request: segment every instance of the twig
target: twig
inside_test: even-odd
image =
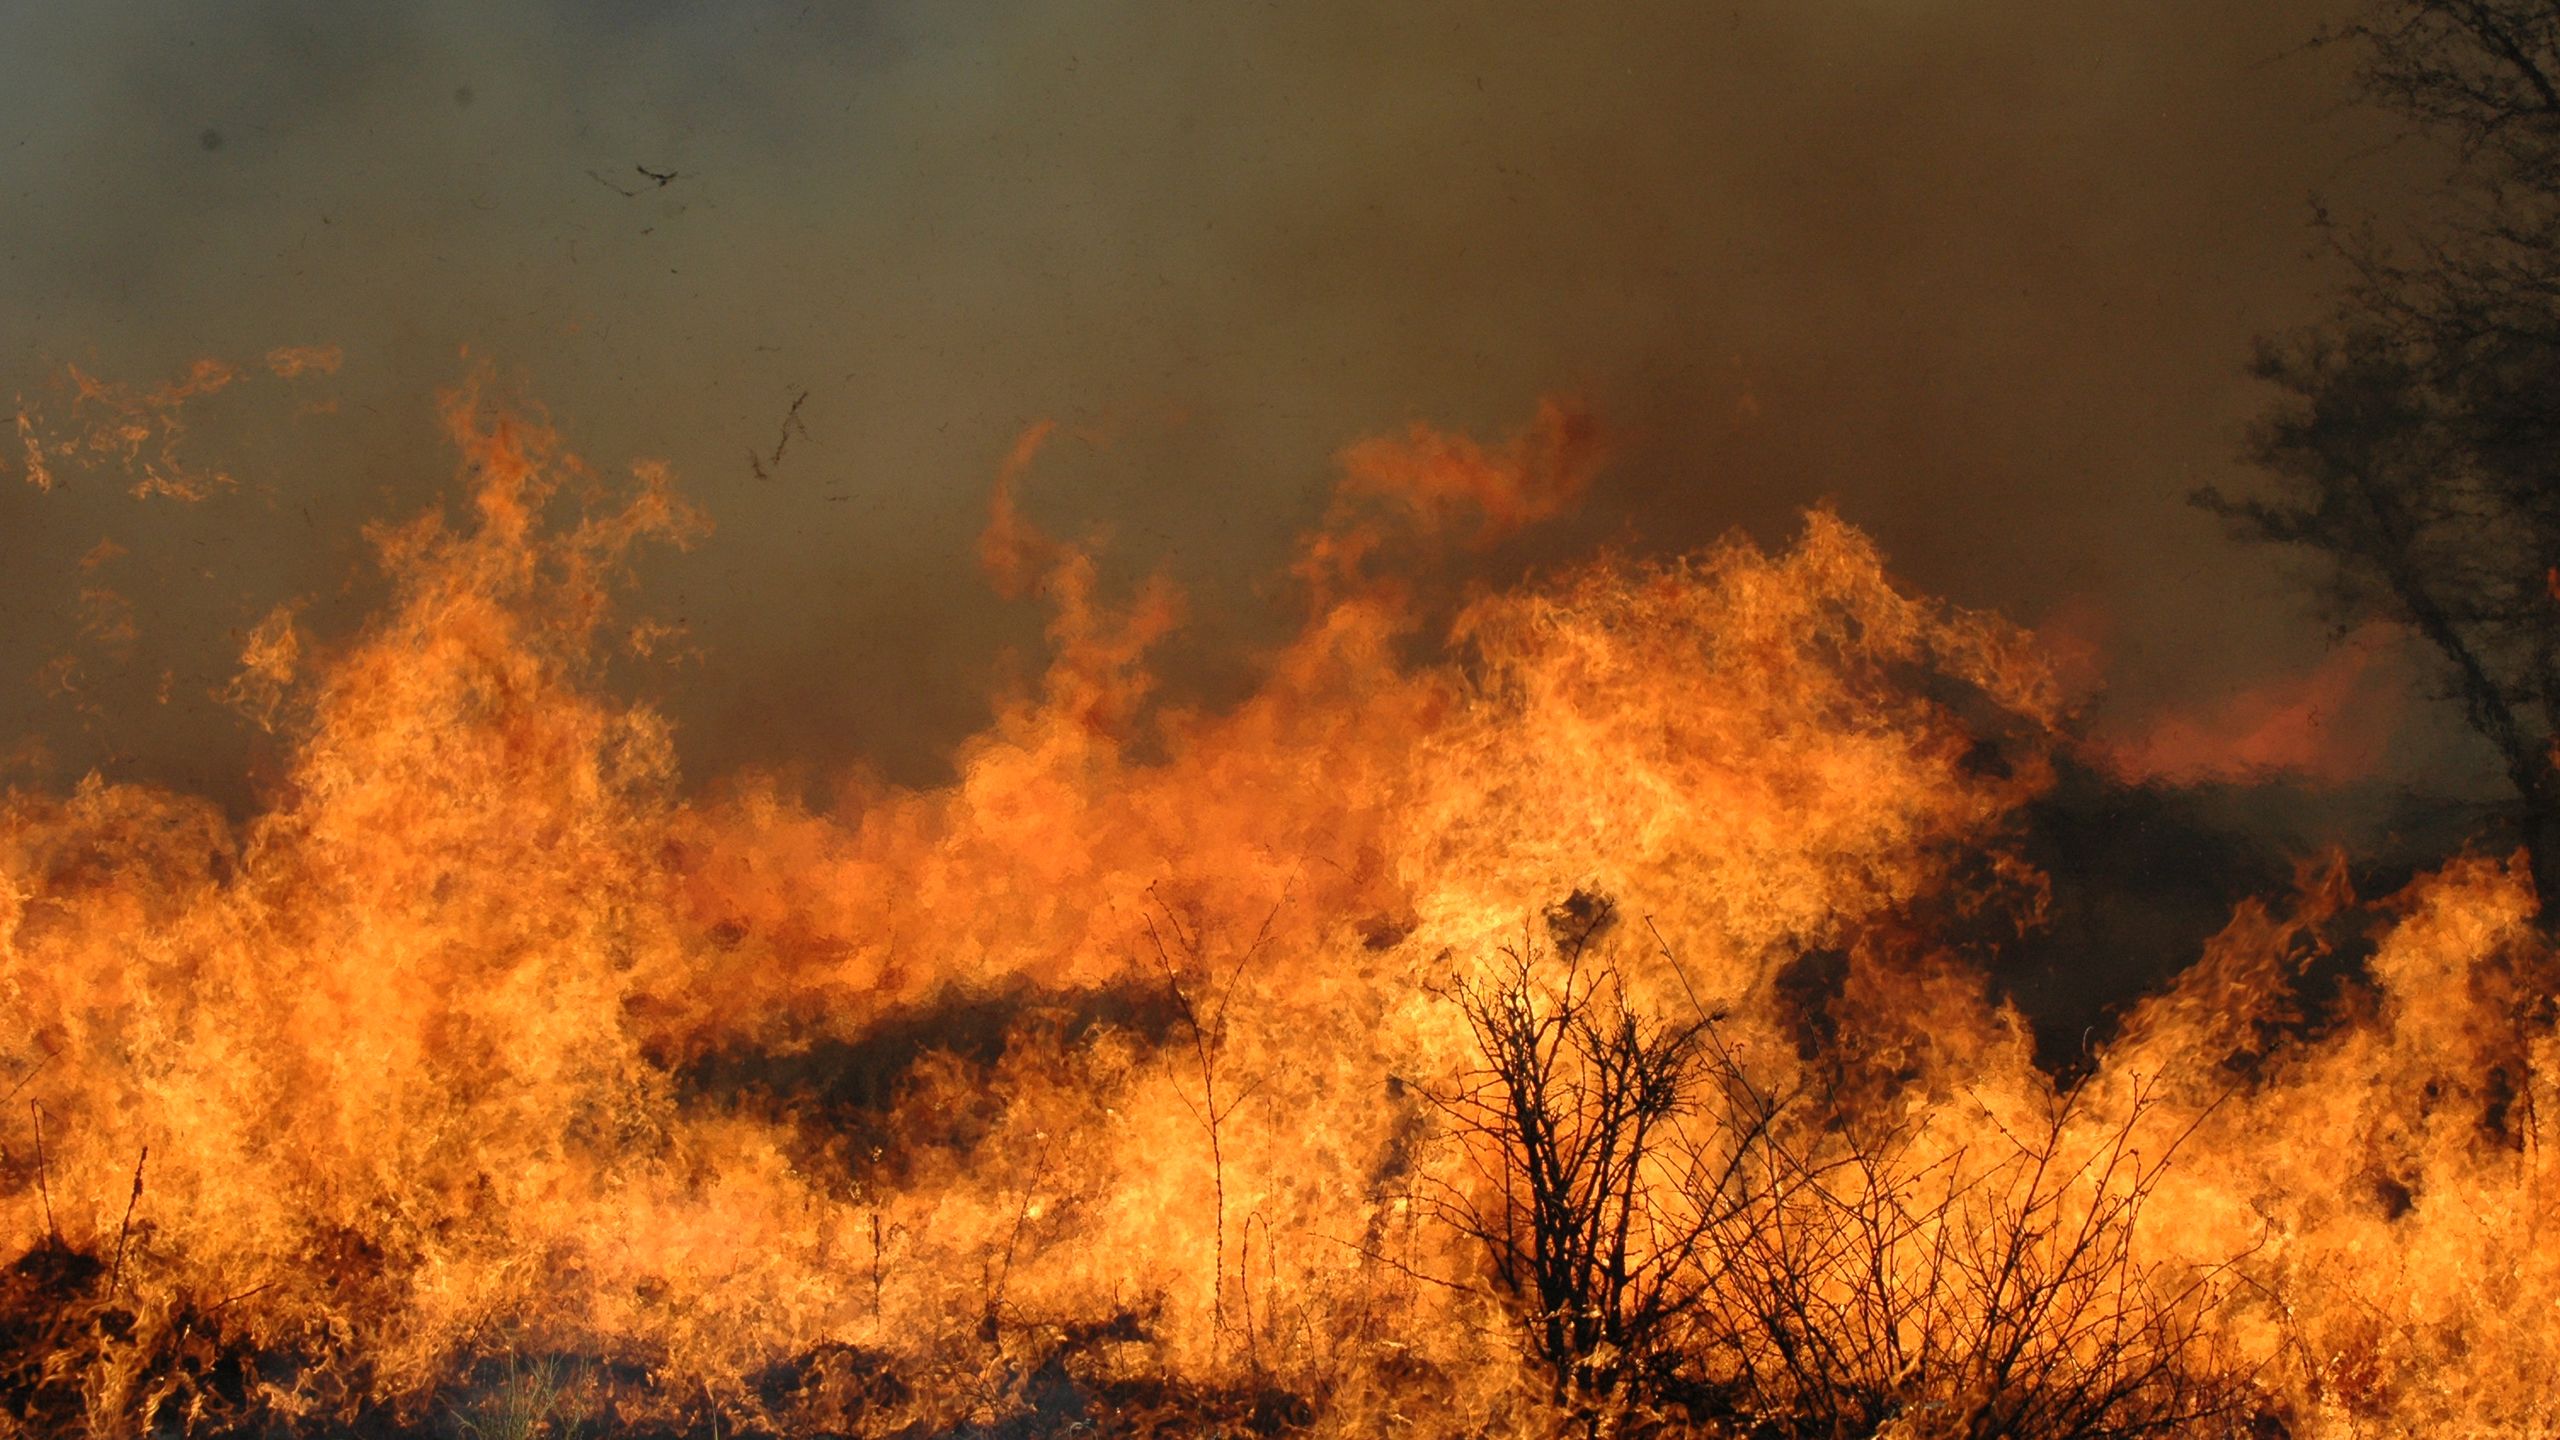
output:
[[[1030,1181],[1024,1187],[1008,1237],[1001,1265],[990,1291],[984,1322],[988,1340],[996,1344],[1001,1355],[1001,1314],[1022,1232],[1029,1220],[1038,1188],[1046,1177],[1051,1142],[1045,1133],[1040,1136],[1042,1146],[1036,1156]]]
[[[789,441],[796,434],[806,439],[809,433],[799,415],[810,393],[803,388],[795,394],[780,425],[777,441],[768,457],[751,448],[748,453],[751,473],[759,480],[769,479],[779,467],[787,451]]]
[[[808,432],[800,417],[800,412],[810,394],[804,389],[796,394],[786,412],[776,444],[772,451],[769,463],[773,468],[778,468],[783,458],[789,441],[795,432],[806,438]]]
[[[39,1188],[46,1216],[51,1243],[58,1247],[62,1244],[49,1191],[42,1114],[40,1103],[31,1098],[29,1104],[34,1125]]]
[[[1274,924],[1289,899],[1297,878],[1294,874],[1217,991],[1214,1010],[1204,1020],[1201,1007],[1183,987],[1179,968],[1151,913],[1143,921],[1176,1012],[1189,1029],[1202,1090],[1201,1105],[1194,1107],[1187,1095],[1176,1094],[1205,1131],[1212,1163],[1213,1217],[1214,1224],[1212,1334],[1222,1346],[1226,1328],[1225,1285],[1225,1225],[1226,1200],[1222,1124],[1257,1093],[1271,1076],[1267,1070],[1222,1103],[1217,1084],[1218,1062],[1237,989],[1249,964],[1270,940]],[[1203,952],[1204,930],[1185,934],[1178,914],[1149,886],[1166,922],[1190,959],[1207,968]],[[1245,1307],[1248,1349],[1252,1347],[1249,1299]],[[1241,1264],[1238,1273],[1240,1289],[1248,1283]]]
[[[245,1300],[274,1287],[278,1282],[271,1280],[232,1295],[218,1302],[206,1311],[207,1319],[240,1300]]]
[[[0,1096],[0,1099],[13,1099],[46,1068],[57,1056],[58,1052],[51,1052],[46,1055],[11,1087],[5,1096]]]
[[[625,198],[636,198],[645,192],[646,187],[639,189],[627,188],[607,178],[592,168],[584,172],[588,177]],[[640,175],[653,182],[655,187],[663,189],[679,177],[679,172],[655,172],[642,165],[635,164],[633,168]]]
[[[1723,1011],[1711,1013],[1704,1006],[1684,967],[1651,916],[1647,914],[1642,918],[1646,927],[1655,940],[1659,952],[1678,979],[1700,1018],[1711,1026],[1723,1017]]]
[[[114,1261],[107,1293],[111,1298],[118,1288],[133,1216],[143,1191],[143,1174],[148,1155],[147,1143],[141,1150],[134,1174],[133,1185],[127,1208],[120,1226]]]

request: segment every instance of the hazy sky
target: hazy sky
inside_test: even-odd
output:
[[[198,506],[132,498],[107,474],[39,494],[0,468],[0,723],[49,736],[70,768],[113,754],[130,770],[236,795],[240,742],[201,694],[227,674],[238,632],[282,598],[310,597],[315,624],[342,623],[364,519],[405,515],[451,491],[453,458],[434,437],[432,392],[462,375],[465,345],[526,385],[594,462],[665,458],[719,527],[695,552],[651,566],[645,608],[687,621],[709,658],[662,683],[692,770],[863,753],[916,777],[981,716],[997,649],[1034,638],[1038,617],[992,599],[969,558],[995,464],[1030,420],[1084,427],[1033,475],[1028,507],[1064,533],[1107,524],[1116,574],[1163,563],[1199,594],[1204,640],[1259,633],[1254,585],[1318,511],[1340,445],[1417,418],[1499,436],[1552,390],[1589,396],[1617,443],[1589,513],[1530,561],[1598,539],[1676,550],[1740,525],[1778,540],[1793,509],[1828,496],[1919,586],[2026,620],[2102,617],[2116,707],[2206,704],[2253,675],[2316,660],[2322,638],[2266,555],[2234,547],[2180,497],[2237,473],[2241,426],[2263,398],[2241,373],[2251,335],[2314,318],[2325,272],[2307,226],[2311,194],[2381,204],[2409,164],[2345,98],[2342,55],[2292,53],[2336,4],[2215,0],[1763,0],[1742,4],[724,4],[0,3],[0,390],[37,395],[59,361],[138,381],[291,343],[343,346],[344,371],[307,392],[267,382],[205,404],[192,452],[244,484]],[[132,595],[139,646],[82,671],[103,719],[16,682],[74,644],[84,585]],[[768,479],[749,470],[803,390],[805,432]],[[82,572],[76,561],[109,536],[130,553]]]

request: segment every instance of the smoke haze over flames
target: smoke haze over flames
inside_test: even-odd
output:
[[[2555,957],[2527,865],[2476,820],[2477,748],[2427,718],[2407,636],[2373,626],[2334,646],[2174,497],[2224,471],[2251,394],[2226,357],[2318,292],[2288,201],[2304,167],[2365,184],[2328,57],[2283,54],[2326,10],[2175,5],[2033,27],[2027,6],[1513,9],[930,13],[918,7],[462,7],[344,17],[280,2],[213,16],[96,7],[10,22],[87,66],[0,53],[13,376],[0,494],[0,1437],[1266,1435],[1872,1437],[2560,1434]]]
[[[100,4],[28,13],[0,61],[0,297],[11,319],[5,395],[56,407],[63,363],[147,394],[210,353],[245,378],[197,403],[186,447],[244,487],[193,507],[127,503],[129,484],[0,491],[0,600],[40,621],[0,634],[0,671],[23,675],[59,657],[80,601],[70,561],[110,534],[132,557],[100,581],[134,606],[130,656],[83,666],[110,719],[13,694],[13,733],[45,735],[60,784],[103,759],[244,805],[242,746],[206,661],[282,602],[327,629],[363,613],[361,525],[426,504],[443,478],[417,398],[451,381],[462,347],[515,367],[595,453],[662,456],[721,524],[700,547],[649,561],[657,606],[695,637],[685,680],[653,687],[692,773],[863,759],[904,780],[941,778],[1004,652],[1038,636],[970,573],[982,481],[1010,438],[1041,418],[1061,427],[1031,512],[1057,527],[1109,526],[1119,564],[1165,568],[1200,600],[1165,683],[1206,700],[1245,683],[1231,657],[1284,633],[1249,589],[1316,519],[1333,450],[1419,419],[1491,436],[1557,389],[1585,395],[1612,422],[1614,477],[1576,516],[1479,558],[1492,579],[1608,541],[1674,554],[1743,526],[1776,545],[1803,504],[1830,496],[1927,590],[2035,623],[2074,603],[2115,617],[2107,707],[2202,710],[2271,672],[2315,665],[2323,640],[2285,588],[2178,497],[2229,477],[2254,392],[2233,365],[2251,335],[2304,319],[2332,273],[2305,255],[2306,190],[2341,204],[2398,176],[2379,124],[2340,107],[2342,57],[2294,52],[2336,6],[2183,3],[2054,19],[2026,4],[1536,8],[1318,5],[1143,19],[1042,4],[961,18],[938,6],[461,5],[388,12],[265,0],[242,11]],[[344,349],[326,396],[266,373],[266,351],[320,341]],[[2457,748],[2412,756],[2423,775],[2465,771]]]

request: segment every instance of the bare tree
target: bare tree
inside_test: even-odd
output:
[[[1484,976],[1461,980],[1450,991],[1473,1035],[1482,1064],[1451,1089],[1430,1095],[1461,1136],[1467,1169],[1438,1187],[1437,1212],[1481,1247],[1494,1287],[1520,1315],[1526,1347],[1550,1378],[1552,1399],[1593,1422],[1644,1401],[1660,1372],[1679,1361],[1672,1343],[1707,1291],[1699,1250],[1730,1207],[1720,1176],[1692,1185],[1690,1171],[1706,1158],[1686,1141],[1680,1122],[1699,1112],[1707,1089],[1710,1021],[1668,1022],[1643,1018],[1629,1004],[1622,974],[1594,946],[1609,917],[1604,901],[1576,913],[1559,912],[1554,949],[1526,942],[1503,950]],[[1707,1198],[1704,1210],[1672,1201],[1683,1195]]]
[[[2370,0],[2361,19],[2320,38],[2358,51],[2361,97],[2408,123],[2411,143],[2436,147],[2446,159],[2444,183],[2425,202],[2426,224],[2394,235],[2367,224],[2326,227],[2354,277],[2324,324],[2285,339],[2261,341],[2252,370],[2281,392],[2254,430],[2249,452],[2270,483],[2253,493],[2198,492],[2243,538],[2301,547],[2317,558],[2324,600],[2340,629],[2373,619],[2409,626],[2437,652],[2447,694],[2494,751],[2517,800],[2517,816],[2548,919],[2560,890],[2560,579],[2560,7],[2543,0]]]

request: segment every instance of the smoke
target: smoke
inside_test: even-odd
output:
[[[361,526],[454,493],[429,396],[480,355],[538,399],[599,469],[664,458],[718,531],[650,569],[641,609],[686,634],[627,679],[671,714],[689,773],[863,757],[900,777],[926,777],[979,721],[1005,649],[1038,644],[1039,615],[990,593],[970,552],[1006,447],[1036,420],[1061,428],[1018,487],[1027,520],[1056,535],[1096,535],[1113,584],[1163,568],[1195,598],[1176,688],[1233,687],[1236,647],[1278,633],[1261,587],[1323,505],[1339,448],[1418,419],[1494,437],[1559,389],[1590,399],[1613,456],[1578,522],[1479,558],[1493,572],[1610,541],[1661,552],[1743,525],[1774,538],[1797,507],[1826,496],[1879,539],[1912,585],[2033,621],[2072,605],[2108,615],[2115,704],[2199,708],[2259,673],[2311,665],[2321,644],[2283,579],[2178,498],[2229,473],[2255,395],[2238,371],[2250,334],[2309,319],[2328,276],[2308,252],[2306,193],[2385,186],[2370,121],[2341,107],[2343,56],[2293,53],[2333,3],[2049,8],[2025,4],[1267,6],[331,5],[23,8],[0,55],[0,283],[7,389],[36,400],[60,361],[141,385],[292,344],[342,347],[340,373],[232,391],[199,405],[187,443],[241,483],[192,506],[133,496],[121,475],[72,476],[40,493],[0,460],[0,720],[45,742],[56,779],[101,762],[230,797],[259,732],[220,701],[244,641],[282,603],[323,641],[366,604]],[[115,654],[83,635],[98,591],[130,607]],[[102,539],[126,553],[83,571]]]

